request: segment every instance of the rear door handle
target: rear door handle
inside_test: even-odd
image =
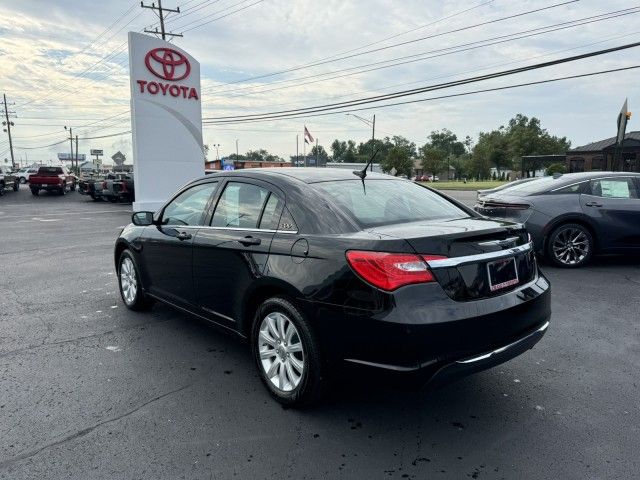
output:
[[[584,205],[591,207],[602,207],[603,205],[597,202],[588,202]]]
[[[183,232],[179,232],[176,237],[177,238],[180,240],[187,240],[192,238],[192,235],[189,233],[185,231],[181,231]]]
[[[238,242],[245,246],[258,245],[262,244],[261,243],[261,239],[250,236],[245,236],[245,237],[237,239]]]

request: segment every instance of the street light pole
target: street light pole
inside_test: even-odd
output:
[[[237,138],[235,142],[236,144],[236,160],[240,159],[239,158],[239,152],[238,154],[239,150],[238,145],[239,140]]]
[[[352,113],[348,113],[345,115],[350,116],[352,116],[358,119],[364,123],[368,125],[372,126],[372,155],[373,155],[376,149],[375,148],[375,125],[376,117],[374,113],[373,118],[374,119],[370,120],[369,120]],[[372,162],[370,167],[370,171],[373,171],[373,162]]]

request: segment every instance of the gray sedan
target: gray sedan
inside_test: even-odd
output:
[[[473,209],[485,216],[506,219],[524,223],[534,242],[535,249],[555,264],[564,267],[579,267],[588,262],[595,253],[640,253],[640,174],[631,172],[586,172],[545,177],[511,187],[481,198]]]

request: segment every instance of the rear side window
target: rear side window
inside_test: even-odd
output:
[[[426,188],[413,183],[396,180],[365,180],[364,184],[358,179],[352,180],[315,183],[314,187],[325,194],[336,204],[357,220],[363,228],[399,223],[448,219],[470,217],[467,213],[452,203]]]
[[[248,228],[253,229],[257,228],[264,205],[270,192],[264,188],[249,183],[229,182],[226,186],[218,202],[213,216],[211,225],[215,227],[240,228]]]
[[[609,178],[607,179],[597,179],[591,181],[591,189],[592,195],[607,198],[618,198],[627,199],[631,198],[638,199],[638,193],[634,182],[632,178]]]
[[[552,193],[562,194],[573,193],[584,193],[588,191],[588,182],[584,182],[575,184],[560,188],[552,191]]]

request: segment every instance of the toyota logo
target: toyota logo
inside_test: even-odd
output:
[[[189,62],[185,55],[173,49],[160,47],[151,50],[146,54],[145,61],[146,66],[151,73],[157,77],[166,80],[177,81],[186,78],[190,73],[191,67]]]

